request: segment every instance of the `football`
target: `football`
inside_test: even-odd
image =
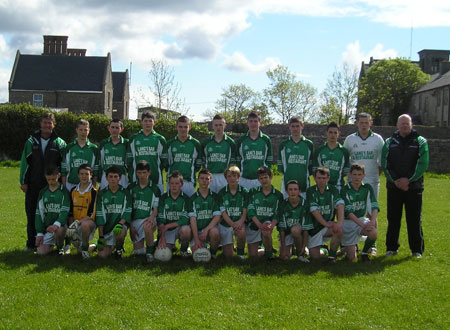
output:
[[[170,249],[166,247],[167,248],[158,248],[155,250],[154,257],[156,260],[165,262],[170,261],[172,257],[172,253]]]
[[[206,263],[210,261],[211,259],[211,255],[210,251],[206,248],[200,248],[193,252],[193,260],[196,262],[202,262]]]
[[[80,223],[78,220],[75,220],[68,228],[66,231],[66,232],[65,238],[76,239],[74,240],[79,239],[77,233],[77,228],[79,227]],[[77,237],[74,237],[75,236]]]

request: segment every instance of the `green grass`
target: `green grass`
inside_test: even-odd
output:
[[[218,259],[208,265],[197,265],[191,260],[182,260],[176,257],[171,263],[146,265],[142,258],[128,256],[122,260],[100,260],[95,257],[84,263],[77,255],[61,257],[54,255],[42,257],[22,252],[26,234],[25,226],[24,197],[19,188],[17,168],[0,168],[0,211],[2,224],[0,234],[0,328],[113,328],[194,329],[205,328],[228,329],[234,328],[351,329],[442,329],[450,327],[447,312],[450,307],[450,287],[448,242],[450,205],[448,201],[450,181],[447,177],[427,175],[425,182],[423,221],[426,250],[422,260],[411,259],[407,243],[405,224],[402,229],[400,255],[388,260],[378,256],[370,265],[340,261],[335,266],[322,262],[315,264],[301,264],[294,259],[288,262],[244,261]],[[379,218],[379,254],[383,255],[386,225],[385,188],[381,188],[381,212]],[[281,177],[275,177],[275,186],[279,187]],[[130,242],[127,238],[126,250],[131,251]]]

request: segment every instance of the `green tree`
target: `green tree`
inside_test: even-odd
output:
[[[408,111],[412,95],[416,90],[429,81],[429,75],[423,73],[419,67],[408,60],[399,58],[395,59],[382,60],[370,66],[366,72],[362,72],[360,82],[358,97],[358,112],[367,112],[373,115],[375,124],[381,124],[381,120],[382,116],[386,116],[386,124],[390,125],[394,125],[398,116]]]
[[[340,118],[342,114],[342,109],[339,102],[337,98],[328,94],[324,92],[321,96],[322,101],[320,105],[320,118],[318,122],[321,124],[327,124],[333,122],[339,123]]]

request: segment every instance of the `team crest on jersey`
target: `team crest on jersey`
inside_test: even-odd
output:
[[[139,140],[135,142],[136,145],[140,145],[141,144]]]
[[[228,206],[229,205],[229,201],[227,200],[225,200],[224,203],[225,206]]]
[[[255,204],[260,204],[260,201],[259,200],[255,200]]]
[[[169,209],[170,208],[169,205],[166,204],[165,207],[165,209]]]
[[[353,146],[353,148],[357,148],[359,146],[355,143]]]
[[[106,197],[104,200],[104,204],[105,202],[106,204],[110,202],[109,201]]]
[[[289,153],[292,151],[290,150],[292,149],[288,148],[285,150]]]
[[[48,202],[48,198],[44,198],[43,200],[45,204],[46,203]]]
[[[105,154],[108,154],[110,152],[108,151],[110,150],[106,149],[104,150]]]
[[[76,157],[76,153],[74,151],[72,154],[72,157]]]
[[[208,152],[213,152],[213,148],[211,147],[209,147],[208,150]]]
[[[248,144],[247,146],[246,144],[244,147],[244,150],[248,150],[249,148]]]
[[[172,152],[176,152],[177,150],[176,146],[175,148],[174,146],[172,149]]]

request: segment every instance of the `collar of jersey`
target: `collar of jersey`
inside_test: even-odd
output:
[[[187,140],[183,142],[179,139],[178,134],[177,134],[175,138],[175,139],[181,143],[184,143],[192,139],[192,137],[189,133],[188,136]]]
[[[306,139],[303,134],[298,142],[296,142],[294,141],[291,135],[289,136],[289,140],[290,140],[295,143],[299,143],[305,140]]]
[[[263,134],[260,128],[259,130],[258,137],[262,137],[262,133]],[[247,131],[246,136],[251,139],[253,138],[251,138],[249,133],[251,132]]]
[[[123,143],[124,142],[124,138],[120,135],[119,134],[120,142],[118,143]],[[112,137],[110,137],[112,136],[108,137],[108,142],[111,143],[112,143]]]
[[[148,136],[154,134],[156,134],[156,132],[153,128],[150,134],[148,135],[146,135],[144,134],[144,130],[142,128],[139,132],[139,134],[141,134],[145,136]]]
[[[357,133],[355,134],[363,140],[365,140],[374,135],[373,131],[370,129],[369,132],[369,134],[365,139],[361,137],[361,134],[360,136],[359,131],[355,132]]]
[[[85,191],[81,191],[80,188],[80,183],[76,185],[75,189],[81,194],[83,194],[91,190],[93,186],[92,187],[92,183],[91,181]]]

